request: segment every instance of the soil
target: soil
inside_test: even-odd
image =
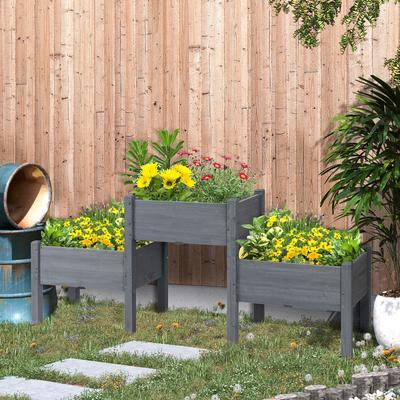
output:
[[[381,296],[385,297],[400,298],[400,289],[394,289],[396,290],[391,290],[380,293]]]

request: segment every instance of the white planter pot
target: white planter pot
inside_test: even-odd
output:
[[[395,347],[400,349],[400,298],[380,296],[382,295],[378,295],[375,300],[373,315],[373,322],[375,334],[378,343],[386,348]]]

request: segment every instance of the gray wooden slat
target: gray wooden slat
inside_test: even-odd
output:
[[[329,266],[296,265],[298,264],[264,262],[249,260],[240,260],[238,267],[239,271],[238,276],[238,288],[239,301],[254,303],[290,305],[296,307],[303,307],[327,311],[340,311],[340,267]]]
[[[226,204],[217,204],[162,201],[149,201],[135,199],[135,240],[149,240],[163,242],[176,242],[192,244],[217,245],[226,245]]]
[[[243,224],[247,224],[252,223],[254,217],[260,216],[264,212],[264,208],[263,197],[264,192],[264,190],[256,191],[254,195],[246,199],[241,200],[238,202],[237,217],[237,238],[241,239],[245,238],[248,234],[248,230],[242,227]],[[262,210],[261,207],[261,202],[262,204]]]
[[[239,338],[238,325],[239,322],[238,317],[239,310],[238,293],[238,286],[237,277],[238,273],[237,269],[238,255],[237,234],[237,218],[238,200],[229,200],[227,204],[227,228],[226,232],[227,252],[227,339],[231,342],[238,342]]]
[[[353,306],[357,304],[367,293],[369,274],[370,273],[369,269],[370,269],[368,261],[368,253],[364,251],[357,259],[352,262],[352,282],[353,280],[352,289],[352,302]]]
[[[40,241],[32,241],[31,244],[31,284],[32,306],[31,304],[32,322],[35,323],[40,323],[43,319],[43,287],[41,283],[41,268],[40,264],[41,258],[41,248]]]
[[[60,285],[75,287],[89,287],[95,289],[109,289],[122,290],[123,286],[123,253],[109,250],[80,249],[74,248],[50,247],[42,247],[41,252],[41,284]]]
[[[352,263],[348,262],[341,266],[341,312],[341,347],[342,355],[346,357],[352,357],[353,353],[353,316],[352,293]]]
[[[153,282],[161,278],[163,271],[162,267],[163,253],[163,243],[155,242],[150,244],[136,249],[136,262],[135,266],[136,270],[136,288],[139,288],[145,285]]]
[[[136,245],[134,231],[135,215],[136,209],[135,211],[136,202],[134,197],[130,195],[125,197],[124,205],[125,213],[125,238],[123,263],[124,273],[125,314],[125,330],[129,332],[136,332],[136,273],[138,268],[136,253]]]

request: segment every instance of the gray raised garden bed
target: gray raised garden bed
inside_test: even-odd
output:
[[[125,200],[125,214],[126,224],[133,224],[129,229],[132,234],[131,241],[142,240],[149,240],[157,242],[163,242],[164,255],[167,251],[167,243],[178,243],[208,245],[227,246],[227,264],[228,272],[227,276],[228,298],[236,295],[236,282],[235,273],[237,254],[237,239],[245,235],[246,230],[242,228],[243,224],[251,223],[254,218],[264,213],[265,201],[265,195],[263,190],[258,190],[251,196],[243,200],[233,199],[220,204],[185,202],[140,200],[128,195]],[[238,313],[237,306],[229,301],[227,310],[230,321],[237,321]],[[237,331],[228,326],[228,341],[238,341]],[[127,257],[131,260],[132,265],[140,266],[136,259],[136,252],[132,251]],[[133,307],[136,303],[134,291],[131,291],[132,297],[129,302]],[[264,306],[255,305],[254,309],[258,311]],[[135,278],[128,276],[128,284]],[[167,292],[167,284],[163,287]],[[168,271],[164,271],[165,277]],[[136,327],[132,325],[132,331]],[[135,249],[134,245],[130,248]]]
[[[167,302],[165,287],[166,283],[164,274],[165,266],[165,258],[163,252],[163,245],[159,243],[154,243],[132,250],[133,242],[129,240],[129,228],[125,242],[125,252],[106,250],[71,248],[41,246],[40,241],[35,241],[31,243],[32,261],[31,265],[32,297],[32,319],[35,324],[42,320],[43,295],[42,294],[42,285],[60,285],[68,287],[68,297],[72,300],[77,300],[79,296],[79,288],[120,290],[125,292],[125,326],[128,331],[132,331],[132,322],[137,317],[131,313],[135,309],[129,302],[133,296],[131,292],[142,286],[156,281],[158,295],[157,304],[159,312],[165,310]],[[134,252],[137,264],[134,269],[129,257]],[[134,284],[132,288],[132,279],[126,278],[134,276]]]
[[[353,329],[354,321],[357,320],[361,329],[366,330],[370,329],[371,271],[371,250],[367,248],[354,262],[347,262],[340,266],[322,266],[249,260],[237,260],[235,264],[236,294],[229,299],[231,308],[238,308],[238,301],[254,303],[282,305],[315,310],[341,312],[341,336],[342,356],[352,356],[353,336]],[[233,331],[238,331],[237,317],[227,321]]]

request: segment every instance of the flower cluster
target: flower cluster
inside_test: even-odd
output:
[[[398,400],[400,399],[400,395],[393,390],[390,390],[386,392],[383,392],[379,390],[371,394],[366,394],[364,398],[367,400]],[[357,397],[352,397],[348,400],[361,400]]]
[[[110,206],[102,207],[96,207],[84,210],[81,215],[75,218],[65,219],[51,219],[47,221],[42,237],[42,244],[51,246],[104,249],[124,251],[124,208],[122,203],[114,202]]]
[[[362,252],[360,245],[360,235],[358,231],[341,231],[334,229],[326,229],[316,218],[310,217],[299,219],[294,219],[291,213],[287,208],[282,210],[272,210],[269,214],[254,218],[252,225],[244,225],[250,232],[246,239],[239,241],[241,246],[238,258],[245,259],[266,260],[276,262],[283,262],[320,265],[340,265],[344,262],[357,258]]]
[[[153,200],[185,200],[190,197],[191,193],[190,190],[195,186],[195,182],[192,177],[193,174],[191,169],[182,164],[175,164],[171,167],[160,171],[157,163],[148,163],[140,166],[140,173],[136,179],[136,186],[133,191],[136,196],[142,199]]]
[[[193,201],[216,203],[225,202],[232,198],[244,198],[250,196],[254,190],[255,186],[255,180],[253,175],[249,169],[248,164],[237,159],[233,160],[230,156],[223,155],[216,158],[209,156],[201,156],[198,149],[191,149],[193,150],[178,153],[180,157],[186,157],[187,163],[193,172],[194,179],[196,182],[196,188],[191,199]]]

